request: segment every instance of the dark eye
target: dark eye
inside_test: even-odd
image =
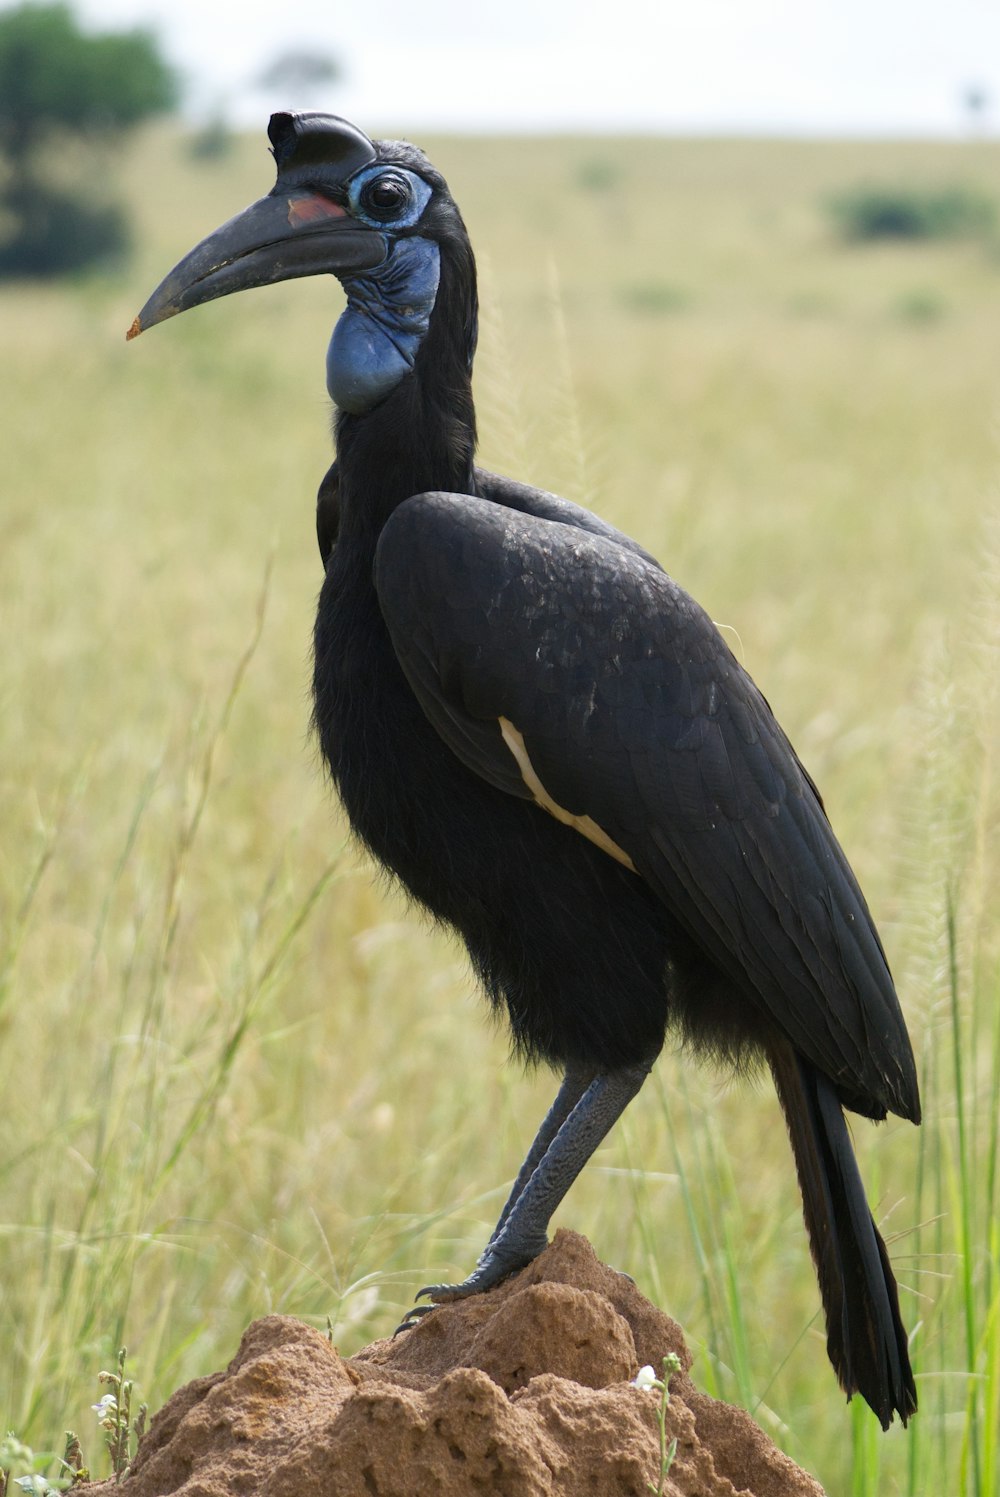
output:
[[[410,200],[410,188],[405,179],[389,172],[374,178],[367,182],[361,192],[361,206],[371,216],[382,219],[392,219],[402,212],[408,205]]]

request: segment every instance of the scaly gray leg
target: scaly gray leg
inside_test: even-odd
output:
[[[433,1304],[413,1307],[399,1329],[407,1328],[437,1304],[458,1300],[490,1288],[537,1256],[547,1246],[547,1229],[551,1216],[588,1160],[642,1086],[651,1066],[644,1064],[597,1074],[580,1096],[582,1071],[569,1073],[533,1144],[496,1229],[472,1274],[459,1284],[429,1286],[419,1291],[418,1298],[429,1297]],[[527,1170],[534,1156],[538,1162]],[[571,1105],[574,1093],[579,1098]]]
[[[578,1065],[567,1066],[563,1081],[553,1103],[541,1124],[518,1174],[504,1208],[487,1244],[486,1252],[498,1238],[515,1204],[561,1126],[572,1111],[595,1077],[594,1068]]]

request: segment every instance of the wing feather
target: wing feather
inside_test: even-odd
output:
[[[546,496],[535,514],[521,489],[517,509],[482,498],[435,493],[416,496],[398,508],[383,531],[375,565],[380,604],[404,672],[430,720],[459,760],[509,794],[530,795],[497,726],[501,717],[516,727],[547,795],[574,817],[589,818],[618,845],[706,954],[806,1057],[873,1116],[917,1113],[915,1069],[889,970],[863,896],[829,825],[820,798],[762,697],[703,610],[646,554],[608,527],[578,525],[575,508]]]

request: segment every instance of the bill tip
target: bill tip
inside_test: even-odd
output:
[[[130,341],[139,335],[143,330],[139,315],[136,316],[126,333],[126,341]]]

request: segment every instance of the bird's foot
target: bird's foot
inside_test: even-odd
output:
[[[453,1303],[490,1289],[531,1262],[547,1246],[547,1239],[543,1233],[539,1241],[521,1242],[504,1246],[502,1232],[499,1237],[488,1244],[475,1269],[466,1279],[457,1284],[441,1284],[426,1286],[417,1292],[417,1300],[427,1298],[431,1303],[414,1305],[403,1318],[394,1335],[411,1328],[423,1317],[441,1305]]]

